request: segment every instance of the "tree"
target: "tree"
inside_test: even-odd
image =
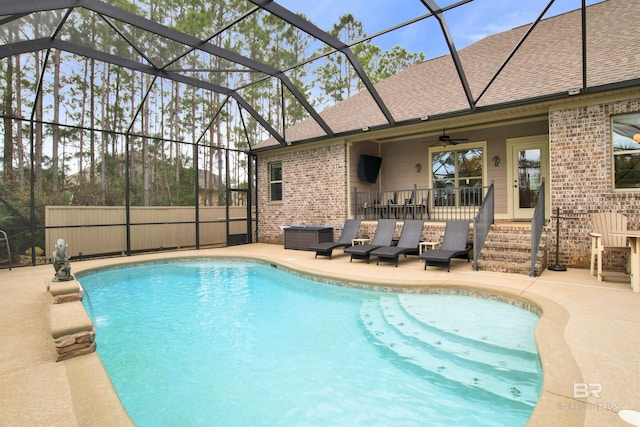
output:
[[[396,45],[391,51],[384,51],[370,40],[364,41],[359,41],[367,38],[361,22],[356,20],[353,15],[347,14],[339,17],[339,22],[334,25],[330,33],[338,38],[344,43],[349,46],[372,83],[378,82],[404,69],[414,63],[424,61],[424,53],[420,52],[412,53]],[[348,98],[365,86],[353,67],[348,61],[346,55],[337,52],[329,55],[324,64],[316,68],[315,73],[320,82],[320,86],[332,101],[338,102]],[[331,48],[324,48],[321,53],[328,53]]]
[[[369,62],[365,68],[369,77],[374,84],[403,70],[413,64],[425,61],[425,56],[423,52],[416,52],[412,53],[399,46],[394,46],[391,51],[385,51],[378,55]]]
[[[323,90],[333,101],[338,102],[350,97],[357,89],[360,85],[359,78],[352,66],[345,55],[341,53],[335,53],[327,57],[326,63],[318,68],[316,72],[320,79],[320,85]],[[339,17],[339,22],[335,24],[329,33],[334,36],[338,37],[341,41],[348,45],[366,36],[360,21],[356,21],[352,14],[347,14]],[[360,54],[363,60],[371,57],[366,54],[370,53],[371,46],[370,42],[366,42],[363,46],[358,48]],[[332,48],[324,47],[324,54]]]

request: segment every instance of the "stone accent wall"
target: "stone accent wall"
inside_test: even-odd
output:
[[[311,225],[322,226],[343,225],[347,215],[347,144],[341,143],[327,146],[277,152],[258,155],[258,242],[283,244],[284,238],[281,226],[298,225]],[[270,200],[269,177],[269,163],[282,161],[283,200],[275,202]],[[340,237],[337,232],[335,238]]]
[[[96,351],[96,343],[95,339],[96,331],[82,304],[82,292],[77,281],[75,279],[68,281],[56,282],[48,280],[45,281],[47,289],[52,297],[52,303],[50,307],[50,321],[51,335],[56,349],[57,361],[66,360]]]
[[[594,213],[604,211],[616,211],[628,215],[628,229],[640,229],[640,192],[613,190],[613,175],[611,135],[611,116],[615,115],[640,111],[640,97],[622,101],[564,109],[550,112],[550,120],[551,204],[553,215],[560,207],[560,263],[566,266],[580,268],[588,268],[590,263],[590,239],[589,234],[592,230],[591,219]],[[607,261],[608,253],[605,257],[604,268],[616,271],[623,271],[626,259]],[[549,251],[554,251],[550,256],[549,262],[555,262],[555,218],[552,222],[554,232],[548,245]]]

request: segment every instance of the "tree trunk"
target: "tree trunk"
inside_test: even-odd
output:
[[[180,170],[181,162],[180,149],[180,145],[177,141],[175,144],[175,179],[176,197],[178,201],[180,198]],[[178,84],[175,84],[174,98],[173,125],[176,129],[175,136],[176,142],[180,136],[179,130],[180,124],[178,118],[178,111],[180,107],[180,100],[178,88]]]
[[[59,153],[60,129],[58,125],[60,116],[60,56],[61,58],[60,52],[54,52],[54,69],[53,92],[53,120],[54,124],[52,126],[52,146],[51,183],[51,187],[52,194],[57,194],[60,190],[58,181],[59,171]]]
[[[151,75],[145,75],[145,84],[141,84],[141,97],[144,101],[142,108],[142,116],[143,120],[142,127],[144,137],[142,139],[142,156],[143,190],[143,194],[144,206],[150,206],[149,179],[149,165],[148,142],[148,138],[150,125],[149,124],[150,119],[149,102],[149,98],[145,97],[145,90],[149,90],[150,83],[151,79]]]
[[[35,115],[36,123],[34,124],[35,128],[34,164],[34,172],[35,178],[34,182],[36,191],[42,195],[43,185],[42,177],[43,179],[43,127],[42,123],[43,115],[43,91],[41,90],[36,94],[35,107]],[[41,56],[36,54],[36,69],[40,70],[42,66],[41,61]]]
[[[9,57],[6,63],[7,65],[5,75],[5,87],[3,103],[4,120],[4,142],[3,163],[4,177],[5,181],[10,183],[14,181],[13,159],[13,120],[8,117],[13,116],[12,112],[13,104],[13,59]],[[22,126],[22,122],[18,121],[18,126]]]
[[[95,60],[91,58],[90,63],[90,130],[90,167],[90,183],[93,184],[95,183],[95,174],[96,170],[95,159],[95,90]]]
[[[109,101],[110,89],[110,81],[111,77],[109,64],[105,63],[103,66],[103,76],[102,80],[104,83],[102,95],[101,108],[102,128],[106,130],[101,133],[100,174],[101,202],[102,206],[106,205],[107,181],[107,172],[106,165],[109,154],[108,153],[108,149],[109,135],[108,131],[111,128],[107,106]]]
[[[88,76],[88,63],[89,59],[85,57],[84,76],[82,87],[82,102],[80,110],[81,110],[80,115],[80,126],[84,128],[85,122],[85,109],[87,98],[87,89],[86,84]],[[80,129],[79,131],[79,149],[78,156],[79,178],[79,183],[83,183],[85,180],[84,161],[83,163],[84,151],[84,130]]]
[[[25,166],[24,159],[25,161],[23,138],[23,124],[21,121],[17,127],[16,142],[18,153],[18,163],[19,185],[23,188],[26,184],[25,171]],[[22,111],[22,74],[20,56],[16,56],[16,111]]]

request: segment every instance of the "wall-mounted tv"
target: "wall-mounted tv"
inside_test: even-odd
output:
[[[376,183],[380,168],[382,160],[382,158],[375,156],[362,154],[360,158],[358,166],[358,177],[362,180],[372,183]]]

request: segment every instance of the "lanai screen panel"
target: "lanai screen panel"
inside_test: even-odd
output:
[[[518,58],[537,51],[535,32],[520,47],[518,37],[495,47],[501,53],[479,67],[466,59],[465,48],[482,37],[582,7],[580,0],[549,1],[532,0],[524,7],[514,2],[497,5],[487,1],[415,0],[368,2],[320,2],[245,0],[217,0],[191,4],[180,1],[132,1],[114,4],[96,0],[87,0],[80,3],[70,0],[53,0],[46,2],[6,2],[0,5],[0,36],[6,44],[0,51],[3,56],[50,49],[69,52],[99,61],[214,92],[220,97],[232,97],[262,130],[250,134],[252,147],[269,138],[279,145],[384,127],[428,117],[474,110],[478,105],[487,106],[505,101],[503,93],[523,97],[556,93],[582,83],[580,42],[571,46],[558,43],[558,59],[575,62],[574,73],[553,87],[544,86],[543,76],[550,70],[519,66]],[[448,96],[432,95],[425,109],[398,98],[400,92],[411,98],[405,87],[376,86],[392,73],[409,68],[423,60],[440,62],[439,73],[451,76],[451,83],[445,85]],[[338,115],[348,111],[348,106],[337,106],[350,97],[359,97],[357,108],[363,115],[352,115],[348,122]],[[514,83],[527,79],[538,92],[525,91]],[[611,70],[622,78],[629,75],[623,63]],[[306,121],[304,132],[286,130]],[[607,79],[596,74],[589,81],[599,84]],[[607,48],[591,50],[595,57]],[[593,22],[591,32],[603,27]],[[623,26],[623,31],[631,31],[635,26]],[[35,70],[35,76],[50,77]],[[414,92],[422,95],[421,87]]]

